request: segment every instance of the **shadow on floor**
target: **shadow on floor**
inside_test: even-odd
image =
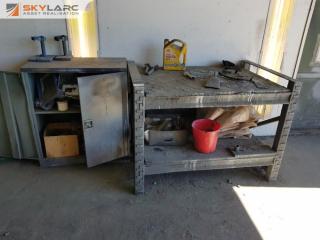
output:
[[[10,160],[0,160],[0,239],[159,239],[268,239],[272,234],[269,226],[259,226],[260,222],[256,220],[252,211],[245,201],[263,202],[263,199],[251,200],[251,194],[259,191],[249,191],[247,197],[245,191],[251,187],[263,188],[318,188],[320,184],[319,166],[319,136],[297,136],[290,139],[278,182],[270,183],[246,169],[222,170],[159,175],[146,177],[145,196],[133,196],[133,166],[128,163],[110,163],[96,168],[88,169],[84,166],[79,166],[44,169],[31,162]],[[268,205],[262,205],[262,209]]]

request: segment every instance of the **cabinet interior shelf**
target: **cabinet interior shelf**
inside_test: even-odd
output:
[[[51,110],[45,110],[37,108],[35,110],[35,114],[39,115],[52,114],[77,114],[81,113],[80,108],[74,107],[70,107],[68,111],[58,111],[56,108]]]

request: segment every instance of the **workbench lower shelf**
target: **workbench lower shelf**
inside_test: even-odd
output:
[[[268,145],[266,145],[260,141],[255,136],[250,139],[220,139],[217,148],[215,152],[210,154],[203,154],[196,151],[191,143],[184,146],[145,146],[145,175],[151,175],[165,173],[187,171],[192,171],[216,169],[252,167],[265,166],[270,166],[273,164],[276,152]],[[236,145],[240,146],[242,150],[235,154],[231,151]]]

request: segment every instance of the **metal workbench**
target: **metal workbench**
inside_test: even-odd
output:
[[[128,63],[129,72],[134,96],[133,111],[134,156],[135,170],[135,193],[144,193],[144,179],[146,175],[174,172],[217,169],[251,167],[265,167],[267,180],[276,180],[277,178],[293,118],[295,108],[301,87],[301,83],[289,77],[249,61],[242,61],[241,65],[244,70],[252,72],[265,88],[258,88],[253,82],[225,80],[221,81],[221,89],[212,89],[204,88],[204,82],[200,80],[191,80],[183,76],[182,72],[157,71],[150,76],[142,75],[133,61]],[[216,151],[211,154],[201,154],[195,151],[191,143],[184,146],[149,146],[144,144],[144,129],[145,111],[155,109],[177,109],[253,105],[261,104],[283,104],[280,116],[260,122],[259,126],[279,121],[275,138],[272,146],[265,145],[255,137],[248,140],[232,139],[220,139]],[[288,85],[284,87],[255,74],[258,69],[262,69],[283,79],[288,81]],[[229,149],[235,145],[246,146],[248,150],[234,155]]]

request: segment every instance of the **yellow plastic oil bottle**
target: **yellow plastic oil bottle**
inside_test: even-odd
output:
[[[163,66],[164,70],[178,71],[185,70],[186,66],[187,47],[186,43],[178,39],[176,39],[170,40],[166,39],[164,40],[163,59]]]

